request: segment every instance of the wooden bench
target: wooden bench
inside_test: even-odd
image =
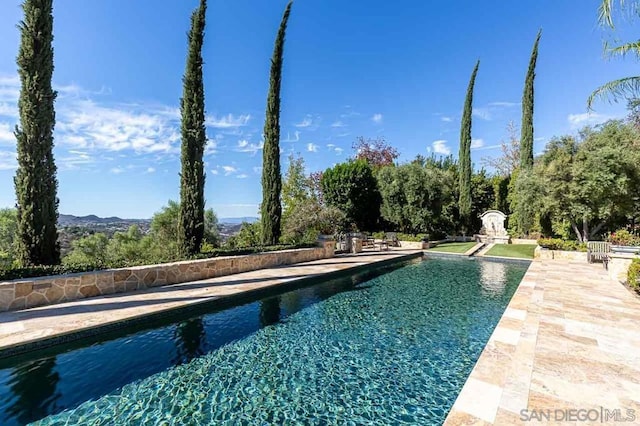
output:
[[[587,244],[587,257],[588,263],[592,263],[595,261],[601,261],[604,267],[608,269],[608,263],[610,258],[611,248],[611,244],[607,242],[589,241]]]

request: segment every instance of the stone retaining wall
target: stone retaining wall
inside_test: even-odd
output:
[[[316,260],[333,257],[335,243],[331,241],[323,241],[315,248],[276,251],[240,256],[233,256],[118,269],[54,276],[0,282],[0,311],[15,310],[58,303],[90,297],[131,291],[166,285],[200,280],[278,266]]]
[[[611,257],[608,266],[608,271],[610,278],[616,281],[626,283],[629,268],[633,260],[636,256],[629,254],[619,254],[615,253],[611,255]]]
[[[543,249],[537,246],[534,252],[534,258],[538,259],[554,259],[565,260],[582,261],[587,262],[587,252],[569,251],[553,250]]]
[[[427,242],[402,241],[401,241],[400,242],[400,247],[404,249],[416,249],[418,250],[430,248],[430,244]]]

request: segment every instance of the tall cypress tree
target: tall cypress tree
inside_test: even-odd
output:
[[[478,60],[473,70],[466,95],[461,124],[459,155],[460,168],[459,179],[459,209],[463,224],[468,225],[472,207],[471,192],[471,183],[472,169],[471,162],[472,122],[473,92],[480,61]]]
[[[281,220],[282,208],[280,199],[282,182],[280,163],[280,96],[284,45],[286,29],[293,1],[287,4],[278,32],[271,62],[270,81],[270,87],[268,95],[264,131],[263,166],[262,179],[263,200],[261,207],[261,218],[263,242],[266,246],[277,244],[281,233]]]
[[[204,37],[206,6],[206,0],[200,0],[200,5],[193,13],[191,19],[191,29],[188,35],[188,42],[189,48],[185,73],[183,80],[183,96],[181,100],[181,113],[182,117],[181,130],[182,141],[181,152],[181,174],[179,232],[179,246],[182,255],[186,256],[198,253],[202,243],[204,232],[204,189],[205,179],[203,159],[204,150],[206,145],[205,113],[202,48]]]
[[[529,66],[526,77],[522,103],[522,122],[520,148],[520,168],[530,168],[533,164],[534,127],[533,125],[534,103],[534,89],[535,71],[538,53],[538,47],[542,31],[541,29],[537,34],[531,55]]]
[[[25,0],[22,6],[24,13],[24,19],[19,26],[21,33],[21,42],[17,59],[18,70],[21,82],[21,89],[18,105],[21,125],[16,126],[15,133],[17,144],[18,168],[14,180],[17,202],[18,232],[18,254],[20,262],[24,265],[45,265],[58,264],[60,260],[60,252],[57,240],[57,229],[58,209],[56,167],[53,154],[55,117],[54,104],[57,94],[52,88],[53,60],[53,27],[52,0]]]

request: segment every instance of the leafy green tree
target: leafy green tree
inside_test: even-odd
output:
[[[353,160],[335,166],[325,171],[322,176],[321,181],[322,192],[326,203],[343,211],[346,215],[348,220],[360,230],[371,230],[375,229],[379,218],[381,198],[371,166],[364,160]]]
[[[239,232],[228,239],[226,243],[226,247],[233,249],[237,248],[258,247],[262,246],[264,241],[261,234],[262,228],[261,224],[258,222],[253,223],[243,222],[239,231]]]
[[[204,233],[204,189],[205,179],[203,157],[206,141],[205,114],[202,49],[204,38],[206,7],[206,0],[200,0],[200,5],[193,13],[191,19],[191,29],[188,35],[189,49],[183,81],[183,95],[181,102],[182,125],[181,172],[179,231],[178,237],[180,253],[184,255],[193,255],[200,251]]]
[[[491,208],[497,210],[501,211],[509,216],[510,213],[510,208],[508,199],[510,179],[511,181],[510,175],[504,176],[497,175],[492,178],[493,185],[494,199],[494,203]]]
[[[17,211],[14,209],[0,209],[0,267],[10,267],[16,259],[16,238],[18,226],[17,225]]]
[[[543,182],[544,208],[552,214],[555,221],[565,221],[570,224],[579,241],[584,242],[595,237],[609,224],[621,217],[630,217],[636,215],[640,190],[640,135],[631,125],[618,121],[610,121],[598,130],[586,129],[581,132],[581,141],[577,142],[574,138],[565,137],[552,140],[540,160],[540,166],[537,172],[539,180]]]
[[[166,257],[177,258],[180,254],[177,243],[180,230],[180,225],[179,221],[180,215],[180,203],[169,199],[167,206],[165,206],[153,216],[150,227],[152,236],[157,243],[159,251]],[[204,211],[204,220],[203,241],[214,247],[219,247],[220,241],[217,216],[211,208]]]
[[[401,232],[415,234],[433,231],[432,226],[434,219],[440,216],[443,202],[440,182],[430,177],[427,169],[416,162],[381,169],[377,177],[382,200],[381,211],[382,217],[393,225]]]
[[[347,228],[348,222],[345,214],[339,209],[334,207],[322,205],[317,199],[309,198],[297,203],[292,210],[284,223],[283,238],[285,242],[294,244],[299,243],[311,243],[316,242],[319,234],[329,235],[333,235]]]
[[[512,235],[529,236],[535,229],[537,217],[542,208],[542,195],[544,190],[544,186],[539,178],[534,172],[532,168],[525,168],[518,170],[513,174],[508,192],[509,202],[512,212],[509,223]]]
[[[630,76],[611,81],[597,88],[589,97],[587,101],[588,108],[591,109],[595,100],[599,98],[617,101],[623,98],[629,100],[633,100],[640,97],[640,76]],[[640,58],[640,42],[633,41],[612,46],[606,43],[604,48],[606,56],[613,57],[619,56],[624,58],[628,54],[632,54]],[[599,9],[599,20],[601,25],[614,29],[613,8],[614,0],[602,0]],[[637,1],[631,1],[619,0],[619,3],[622,8],[628,7],[633,9],[634,14],[637,14],[639,5]]]
[[[273,55],[271,62],[270,81],[270,87],[267,102],[266,116],[264,130],[263,165],[262,181],[263,199],[261,206],[262,239],[265,245],[276,245],[280,237],[282,208],[281,203],[281,188],[282,182],[280,164],[280,99],[284,45],[286,29],[292,5],[292,0],[287,5],[282,19],[275,43]]]
[[[466,95],[461,124],[460,144],[459,153],[460,170],[459,177],[459,210],[465,229],[469,222],[472,208],[471,189],[471,178],[472,174],[471,153],[472,131],[472,115],[474,87],[479,67],[480,61],[478,60],[473,70]]]
[[[95,233],[95,234],[81,238],[72,242],[72,249],[70,253],[63,258],[63,263],[67,265],[80,264],[88,264],[102,266],[109,266],[111,260],[108,252],[109,238],[103,233]]]
[[[58,215],[58,209],[56,167],[53,154],[55,117],[54,104],[57,94],[52,88],[53,58],[53,27],[52,0],[25,0],[22,6],[24,13],[24,20],[20,23],[21,41],[17,59],[18,71],[21,82],[21,89],[18,104],[20,124],[16,129],[18,167],[14,181],[17,201],[18,237],[18,259],[22,265],[52,265],[60,263],[60,249],[57,240],[58,235],[56,226]]]
[[[310,186],[309,179],[305,174],[305,166],[304,159],[299,155],[296,157],[290,154],[289,159],[289,166],[282,183],[282,191],[283,221],[285,223],[297,205],[307,200],[311,197],[310,192]]]
[[[520,145],[520,168],[531,168],[533,164],[534,133],[534,125],[533,121],[534,113],[534,90],[535,72],[538,54],[538,47],[542,32],[540,29],[535,40],[526,77],[524,91],[522,101],[522,121]]]
[[[495,196],[493,182],[492,178],[489,177],[484,169],[481,170],[473,174],[471,179],[472,199],[472,205],[471,214],[469,220],[469,234],[478,233],[482,226],[482,222],[480,216],[486,211],[492,208],[495,203]]]

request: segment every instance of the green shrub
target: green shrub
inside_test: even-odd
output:
[[[634,259],[628,271],[627,280],[628,285],[636,290],[640,290],[640,259]]]
[[[574,240],[566,240],[555,238],[541,238],[537,240],[538,245],[542,247],[550,250],[571,251],[575,251],[586,252],[586,244],[578,242]]]
[[[423,233],[419,234],[412,235],[414,234],[397,233],[398,240],[402,241],[415,242],[420,242],[424,240],[424,239],[428,239],[428,235]],[[377,239],[381,239],[386,236],[387,233],[383,232],[376,232],[371,235]]]
[[[625,229],[621,229],[606,235],[606,241],[610,242],[611,244],[625,246],[640,246],[640,237],[636,234],[632,233]]]

